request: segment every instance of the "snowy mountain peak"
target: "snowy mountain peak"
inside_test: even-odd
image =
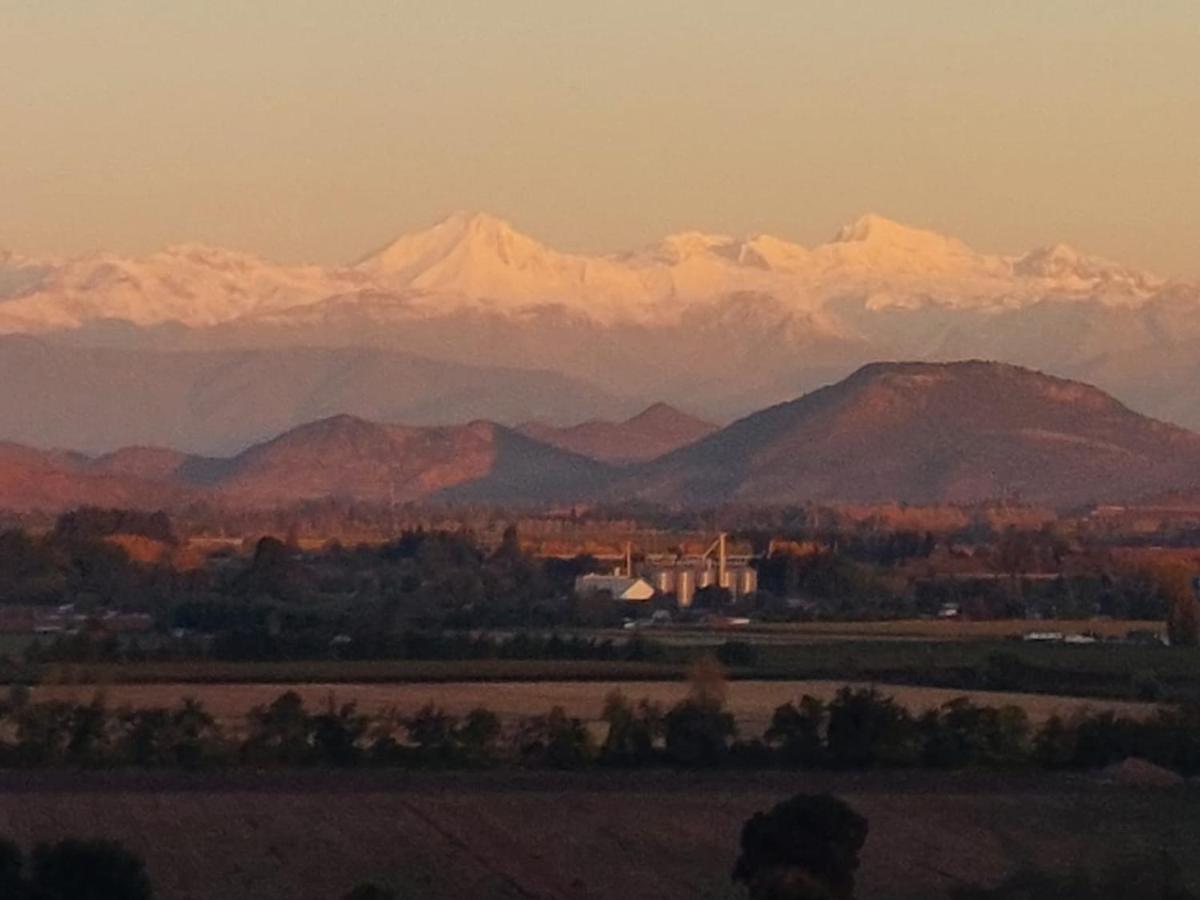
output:
[[[449,267],[461,273],[464,267],[494,269],[514,265],[518,267],[534,265],[554,252],[533,239],[516,231],[507,221],[488,214],[460,211],[452,214],[428,229],[404,235],[357,263],[355,268],[369,275],[381,278],[391,284],[407,285],[414,282],[434,269]],[[425,288],[436,285],[414,285]]]
[[[835,244],[862,244],[877,248],[891,248],[899,250],[962,254],[971,252],[969,248],[959,240],[932,231],[905,225],[875,213],[866,213],[853,222],[840,228],[830,243]]]
[[[667,236],[652,249],[652,255],[661,261],[671,264],[677,264],[692,258],[715,255],[728,256],[731,250],[736,253],[736,241],[729,236],[713,234],[696,231],[688,231]]]
[[[1149,274],[1100,257],[1084,254],[1065,244],[1059,243],[1034,249],[1013,262],[1013,274],[1026,278],[1051,281],[1067,290],[1101,289],[1120,292],[1142,293],[1156,289],[1163,284],[1162,280]]]
[[[978,274],[989,268],[990,260],[976,253],[961,241],[932,231],[904,225],[877,214],[867,214],[838,230],[830,242],[817,248],[815,252],[830,265],[840,268],[850,268],[876,277],[899,276],[903,277]]]

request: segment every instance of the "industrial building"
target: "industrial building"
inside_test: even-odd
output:
[[[727,553],[727,535],[723,533],[703,553],[684,556],[652,556],[635,564],[631,545],[627,545],[623,565],[615,568],[612,574],[582,576],[576,580],[575,589],[579,594],[608,592],[616,599],[643,602],[655,596],[674,597],[679,608],[690,607],[698,590],[713,586],[726,588],[733,603],[757,591],[757,571],[751,564],[752,557],[740,555],[732,556]]]

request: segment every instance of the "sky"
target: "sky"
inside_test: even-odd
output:
[[[803,0],[494,0],[275,2],[260,0],[0,0],[0,246],[23,254],[143,253],[174,243],[198,241],[249,250],[281,261],[346,262],[456,209],[487,210],[560,249],[594,252],[632,248],[680,230],[773,234],[814,245],[867,210],[957,236],[983,251],[1013,252],[1060,241],[1173,277],[1200,278],[1200,5],[1193,0],[1153,0],[1138,4],[1100,0],[920,0],[838,3]]]

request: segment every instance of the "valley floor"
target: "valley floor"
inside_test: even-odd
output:
[[[115,773],[0,773],[0,831],[26,843],[68,835],[114,837],[144,856],[162,900],[337,900],[359,881],[370,879],[391,884],[401,897],[434,900],[504,900],[508,898],[723,900],[744,896],[729,882],[741,825],[749,815],[797,792],[836,792],[869,818],[871,830],[864,854],[859,893],[863,900],[909,900],[944,897],[957,885],[993,883],[1023,865],[1069,868],[1133,854],[1167,852],[1182,864],[1193,885],[1200,884],[1200,866],[1193,849],[1200,832],[1200,798],[1195,787],[1164,789],[1114,787],[1089,776],[948,774],[914,772],[843,775],[791,773],[680,774],[671,772],[411,774],[387,772],[305,772],[196,775]]]

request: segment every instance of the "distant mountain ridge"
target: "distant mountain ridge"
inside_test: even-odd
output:
[[[449,363],[380,348],[320,348],[306,347],[196,351],[165,351],[108,347],[68,346],[27,336],[0,336],[0,439],[39,446],[61,446],[99,454],[129,445],[168,446],[187,453],[228,454],[307,422],[342,413],[375,420],[405,421],[415,425],[448,424],[484,417],[512,424],[534,418],[568,423],[583,409],[611,415],[627,414],[645,405],[643,400],[619,397],[580,380],[549,371]]]
[[[556,427],[539,422],[528,422],[518,426],[517,430],[535,439],[599,461],[619,464],[649,460],[691,443],[717,430],[718,426],[687,414],[665,403],[656,403],[629,419],[619,422],[591,420],[567,427]]]
[[[867,365],[845,380],[751,415],[647,462],[607,464],[491,422],[422,427],[376,423],[350,415],[331,416],[291,429],[229,457],[201,457],[153,447],[127,448],[97,457],[0,443],[0,508],[56,509],[83,504],[173,508],[200,501],[238,508],[272,508],[332,497],[369,503],[452,502],[545,506],[637,499],[678,507],[899,502],[937,504],[1014,500],[1059,507],[1130,500],[1192,490],[1200,484],[1200,434],[1140,416],[1097,388],[1009,365],[970,361],[953,363],[882,363]],[[643,428],[659,438],[705,425],[662,405],[613,428]]]

